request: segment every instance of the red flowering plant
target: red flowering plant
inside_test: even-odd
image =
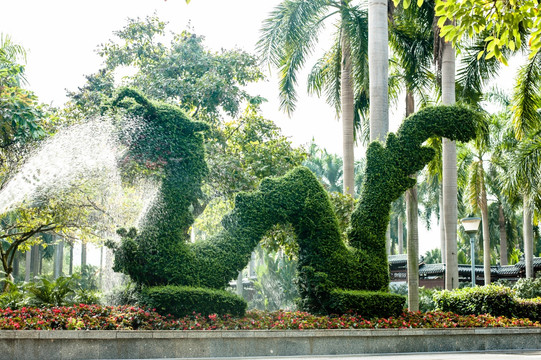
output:
[[[250,311],[243,318],[235,318],[228,315],[220,316],[213,314],[206,316],[195,314],[181,318],[160,315],[154,311],[132,306],[116,306],[82,305],[42,308],[26,307],[16,310],[0,309],[0,329],[5,330],[155,330],[295,330],[318,329],[365,329],[406,328],[462,328],[485,327],[541,327],[540,323],[524,319],[496,317],[489,315],[459,315],[448,312],[406,312],[397,317],[374,319],[365,319],[355,314],[346,314],[338,316],[320,316],[298,311],[297,312],[281,311],[272,312]]]

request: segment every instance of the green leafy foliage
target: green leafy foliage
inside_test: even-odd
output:
[[[149,16],[144,19],[128,19],[128,24],[122,29],[115,32],[117,40],[101,45],[98,52],[105,60],[108,73],[125,66],[130,66],[136,69],[135,75],[125,78],[125,84],[139,89],[151,98],[165,100],[179,105],[197,119],[215,120],[220,117],[219,112],[223,111],[232,116],[237,115],[242,101],[252,99],[242,87],[248,83],[261,79],[262,75],[257,65],[255,57],[240,50],[223,50],[218,53],[211,52],[203,46],[203,37],[186,31],[173,35],[173,39],[169,45],[162,43],[167,25],[155,16]]]
[[[537,321],[541,320],[541,298],[529,299],[526,300],[517,298],[515,291],[507,286],[492,284],[481,287],[465,288],[451,291],[445,290],[434,294],[434,300],[437,304],[437,308],[443,311],[451,311],[461,315],[468,315],[489,314],[493,316],[498,316],[528,318],[533,321]]]
[[[420,287],[419,290],[419,310],[423,313],[436,310],[436,304],[433,298],[435,292],[440,291],[436,288],[432,288]],[[408,288],[407,284],[403,284],[396,286],[390,285],[390,291],[395,294],[402,295],[407,297],[408,292]]]
[[[4,288],[4,292],[0,294],[0,308],[7,309],[5,308],[16,309],[30,305],[30,297],[28,293],[27,293],[23,284],[16,283],[11,281],[6,278],[1,281],[6,285]]]
[[[222,289],[246,266],[253,250],[265,235],[277,225],[289,225],[293,228],[298,246],[298,288],[301,299],[299,303],[301,309],[322,313],[333,311],[334,307],[343,302],[342,311],[357,301],[372,304],[375,295],[355,291],[342,295],[341,291],[359,290],[388,291],[389,278],[385,242],[385,235],[391,203],[416,182],[408,176],[423,168],[435,153],[433,149],[420,146],[430,136],[444,136],[454,140],[467,141],[475,135],[477,113],[461,107],[428,108],[408,118],[403,124],[396,135],[390,133],[385,148],[379,143],[372,143],[368,150],[366,176],[362,197],[352,216],[349,234],[349,248],[343,240],[337,219],[327,193],[311,171],[303,167],[295,168],[282,177],[264,179],[257,191],[237,194],[234,209],[222,220],[223,230],[211,239],[193,244],[187,241],[187,231],[194,221],[190,208],[195,208],[200,197],[202,178],[206,173],[202,137],[199,132],[206,128],[202,123],[192,122],[178,107],[150,101],[137,91],[125,88],[113,103],[117,105],[125,98],[133,98],[137,103],[123,103],[132,115],[142,116],[149,132],[141,135],[129,151],[135,160],[161,163],[163,178],[161,191],[150,209],[140,232],[123,230],[121,244],[115,247],[115,270],[125,272],[138,284],[149,287],[144,290],[150,293],[155,286],[168,285]],[[339,293],[343,300],[337,301]],[[205,303],[210,308],[216,305]]]
[[[529,299],[541,297],[541,278],[539,275],[535,278],[521,278],[513,285],[513,289],[518,297],[524,299]]]
[[[398,316],[403,312],[407,297],[400,295],[384,292],[355,291],[353,290],[345,291],[341,290],[335,290],[331,292],[332,304],[329,311],[340,314],[351,311],[365,318],[384,317]]]
[[[32,295],[31,299],[31,303],[36,306],[48,305],[49,306],[58,306],[67,305],[69,302],[68,297],[74,294],[74,290],[76,285],[75,278],[62,276],[52,281],[48,276],[40,276],[36,278],[37,281],[29,283],[24,288]]]
[[[541,18],[538,14],[538,1],[517,1],[497,0],[488,2],[480,0],[464,1],[452,0],[448,1],[438,0],[436,4],[436,14],[439,18],[438,25],[441,29],[441,37],[445,36],[445,41],[451,41],[455,44],[461,41],[464,36],[472,37],[476,34],[484,33],[485,49],[480,52],[478,58],[486,54],[486,60],[495,57],[506,65],[505,49],[515,51],[522,47],[523,37],[524,32],[532,33],[529,42],[530,52],[532,56],[536,54],[541,46],[540,30]],[[453,19],[461,20],[453,23]]]
[[[256,269],[257,278],[254,282],[254,287],[255,293],[253,299],[249,303],[249,307],[269,311],[275,311],[281,309],[286,309],[291,310],[295,308],[295,303],[299,296],[294,281],[296,274],[297,263],[295,259],[291,259],[281,251],[275,252],[270,252],[260,246],[256,252],[256,262],[260,262]]]
[[[137,285],[133,281],[129,281],[125,284],[123,284],[112,289],[112,291],[106,295],[105,303],[115,306],[124,305],[134,305],[138,303],[139,296],[140,290]]]
[[[154,308],[159,313],[165,315],[170,314],[176,317],[182,317],[187,315],[196,314],[206,315],[215,314],[229,314],[235,316],[240,316],[244,314],[247,305],[245,301],[234,294],[223,290],[167,285],[169,286],[159,286],[144,288],[141,293],[140,298],[140,303],[150,308]]]

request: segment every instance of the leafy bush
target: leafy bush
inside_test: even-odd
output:
[[[436,308],[436,304],[433,299],[433,294],[440,289],[432,288],[419,287],[419,310],[422,312],[434,311]],[[391,293],[402,295],[407,297],[408,293],[408,285],[406,284],[394,285],[396,284],[391,284],[390,289]]]
[[[84,289],[81,288],[74,291],[74,295],[71,303],[76,304],[101,304],[102,300],[102,294],[100,291]]]
[[[331,312],[335,312],[341,314],[348,312],[354,312],[366,318],[398,316],[403,312],[406,300],[405,296],[383,292],[356,291],[352,290],[347,291],[343,290],[333,290],[331,293]]]
[[[155,308],[158,313],[163,314],[170,314],[174,316],[179,317],[195,313],[206,315],[217,313],[222,314],[229,314],[235,316],[240,316],[245,313],[247,305],[245,301],[236,295],[226,291],[222,290],[177,286],[167,285],[169,286],[152,287],[144,288],[141,293],[139,303],[150,308]]]
[[[516,294],[519,298],[525,299],[529,299],[541,297],[541,277],[534,278],[536,279],[530,278],[522,278],[517,281],[513,287],[513,290],[515,290]]]
[[[451,291],[446,290],[438,292],[434,294],[434,299],[437,305],[437,308],[443,311],[448,311],[463,315],[474,314],[490,314],[494,316],[499,316],[514,317],[517,302],[513,290],[501,285],[488,285],[486,286],[459,289]]]
[[[30,305],[30,299],[29,295],[25,292],[24,285],[15,283],[9,280],[5,279],[3,281],[8,283],[7,291],[0,294],[0,308],[8,308],[15,309]]]
[[[524,299],[518,298],[515,290],[503,285],[493,284],[481,287],[467,288],[450,291],[442,291],[434,294],[434,298],[438,309],[445,311],[450,311],[461,315],[474,314],[490,314],[494,316],[502,316],[511,317],[528,318],[533,321],[541,321],[541,297],[529,299]],[[525,281],[520,286],[529,283],[529,281]]]
[[[115,306],[124,305],[137,305],[139,300],[139,289],[134,282],[129,281],[124,285],[119,286],[114,288],[110,293],[106,295],[106,304]]]
[[[74,294],[76,286],[76,278],[72,276],[70,277],[61,276],[54,280],[47,276],[42,275],[35,278],[35,282],[27,283],[24,287],[31,296],[30,301],[33,305],[39,306],[43,305],[58,306],[66,305],[70,303],[69,297]]]
[[[439,289],[431,288],[420,287],[419,290],[419,310],[422,312],[427,312],[436,310],[436,303],[433,298],[435,293],[435,292],[439,291]]]
[[[90,290],[94,291],[98,290],[98,278],[99,268],[96,266],[88,264],[75,269],[76,276],[78,280],[78,288],[85,290]]]

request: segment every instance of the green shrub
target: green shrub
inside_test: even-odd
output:
[[[419,309],[421,312],[425,312],[434,311],[436,308],[436,304],[433,298],[435,292],[439,291],[439,289],[420,287],[419,290]]]
[[[18,309],[30,305],[30,299],[27,293],[25,292],[24,285],[20,283],[15,283],[9,280],[5,279],[2,281],[8,283],[7,291],[0,294],[0,308],[4,309],[8,308],[13,309]]]
[[[47,276],[42,275],[36,277],[34,282],[29,283],[25,285],[25,290],[29,293],[31,305],[40,306],[44,305],[59,306],[63,306],[71,303],[71,297],[74,293],[77,285],[76,282],[77,277],[71,276],[67,277],[61,276],[53,280]]]
[[[164,315],[170,314],[177,317],[181,317],[195,313],[203,315],[207,315],[216,313],[221,314],[229,314],[235,316],[240,316],[244,315],[247,305],[244,300],[232,293],[222,290],[177,286],[167,285],[169,286],[149,287],[143,289],[140,296],[140,304],[152,309],[156,309],[157,312]]]
[[[106,295],[105,304],[115,306],[124,305],[134,305],[138,304],[139,298],[139,289],[137,285],[133,282],[130,281],[125,284],[118,286],[112,289],[111,292]]]
[[[436,304],[433,299],[434,293],[440,289],[435,288],[431,288],[419,287],[419,310],[424,313],[424,312],[433,311],[436,309]],[[391,284],[390,289],[391,293],[401,295],[407,297],[408,293],[408,284],[402,284],[398,285],[394,284]]]
[[[76,290],[75,289],[73,298],[71,302],[74,304],[93,304],[97,305],[101,304],[102,300],[102,292],[95,290],[91,290],[80,288]]]
[[[351,311],[365,318],[383,318],[399,316],[404,310],[406,300],[406,296],[383,292],[358,291],[352,290],[333,290],[330,295],[330,312],[341,314]]]
[[[434,301],[436,302],[437,308],[443,311],[453,312],[460,315],[479,314],[490,314],[494,316],[500,316],[513,317],[514,315],[517,302],[513,290],[501,285],[487,285],[487,286],[459,289],[451,291],[446,290],[438,292],[434,294]]]
[[[515,307],[515,316],[522,318],[528,318],[533,321],[541,321],[541,297],[536,298],[528,299],[517,299],[517,303]]]
[[[541,297],[541,277],[533,279],[534,278],[522,278],[517,281],[513,287],[513,290],[515,290],[518,297],[524,299],[530,299],[534,298]]]

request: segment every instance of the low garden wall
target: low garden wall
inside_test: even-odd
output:
[[[389,329],[367,330],[337,330],[231,331],[102,331],[74,331],[6,330],[0,331],[0,359],[12,360],[53,359],[119,359],[180,358],[266,356],[319,355],[335,355],[381,353],[461,351],[529,349],[541,349],[541,328],[474,328],[470,329]]]

